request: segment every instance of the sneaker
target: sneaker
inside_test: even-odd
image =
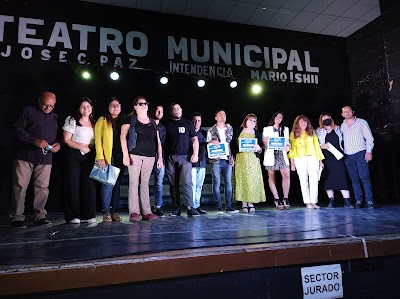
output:
[[[361,208],[361,201],[357,201],[356,204],[356,208]]]
[[[69,221],[68,222],[72,224],[80,224],[81,221],[79,220],[81,219],[75,218]]]
[[[196,210],[201,214],[207,214],[207,212],[200,207],[196,208]]]
[[[151,220],[158,219],[158,216],[155,215],[150,213],[151,214],[143,214],[142,216],[142,220],[147,221],[147,220]]]
[[[42,218],[33,222],[37,225],[46,225],[51,224],[51,221],[46,218]]]
[[[156,215],[160,217],[165,217],[164,213],[161,213],[163,212],[159,209],[161,208],[154,207],[152,208],[152,212],[155,216]]]
[[[235,213],[239,213],[239,211],[231,207],[227,207],[226,209],[226,213],[233,213],[231,214]]]
[[[175,216],[180,216],[181,215],[181,211],[179,207],[178,209],[173,210],[170,214],[170,216],[177,217]]]
[[[18,220],[16,221],[12,221],[10,225],[15,228],[27,228],[27,226],[24,221]]]
[[[108,213],[106,214],[104,214],[103,217],[103,222],[111,222],[112,220],[112,218],[110,214]]]
[[[117,213],[112,213],[111,216],[112,221],[120,222],[122,221],[122,217]]]
[[[345,198],[344,201],[344,207],[347,208],[354,208],[351,203],[351,199],[349,198]],[[358,209],[361,205],[361,202],[358,207]]]
[[[133,213],[130,215],[129,222],[137,222],[142,220],[142,216],[140,214],[136,213]]]
[[[334,198],[329,198],[329,203],[327,207],[328,208],[334,208]],[[346,203],[345,204],[346,206]]]
[[[367,207],[368,209],[372,209],[376,207],[375,206],[373,202],[372,201],[368,201],[370,202],[367,202]]]
[[[189,210],[188,208],[187,215],[190,216],[194,216],[192,217],[199,216],[200,216],[200,214],[195,208],[191,207],[190,208]]]
[[[224,213],[221,207],[218,207],[217,210],[217,212],[215,213],[219,214],[223,214]]]
[[[87,219],[83,220],[80,220],[80,222],[85,223],[96,223],[97,219],[96,221],[96,218],[88,218],[90,219],[85,220]]]

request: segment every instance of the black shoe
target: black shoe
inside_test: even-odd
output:
[[[199,216],[200,216],[200,213],[197,211],[198,210],[192,207],[191,206],[189,210],[188,208],[187,215],[190,216],[194,216],[192,217]]]
[[[344,208],[354,208],[352,204],[351,203],[351,199],[349,198],[345,198],[344,201]],[[356,203],[357,208],[360,208],[361,206],[361,202],[357,207],[357,205]]]
[[[27,226],[24,221],[17,220],[19,221],[13,221],[11,222],[11,226],[15,228],[27,228]]]
[[[217,212],[215,213],[219,214],[223,214],[223,212],[222,207],[218,207],[217,210]]]
[[[231,207],[227,207],[226,209],[226,213],[239,213],[239,211]]]
[[[329,203],[327,207],[328,208],[334,208],[334,198],[329,198]]]
[[[179,207],[178,209],[173,210],[170,214],[170,216],[177,217],[175,216],[180,216],[181,215],[181,211]]]
[[[278,198],[279,199],[274,199],[274,203],[276,207],[277,210],[284,210],[284,206],[280,199]]]
[[[376,207],[375,206],[373,202],[372,201],[368,201],[367,203],[367,207],[368,209],[372,209]]]
[[[356,204],[356,208],[361,208],[361,203],[362,205],[361,201],[357,201]]]
[[[158,208],[154,207],[152,208],[152,212],[155,216],[156,215],[160,217],[165,217],[164,213],[162,213],[162,211]]]
[[[33,222],[37,225],[46,225],[51,224],[51,221],[46,218],[42,218]]]
[[[196,208],[196,210],[201,214],[207,214],[207,212],[200,207]]]

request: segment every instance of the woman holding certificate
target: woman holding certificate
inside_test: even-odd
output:
[[[275,205],[278,210],[289,209],[290,205],[288,198],[290,185],[290,164],[286,153],[290,150],[289,131],[288,127],[282,125],[282,121],[284,116],[283,112],[276,112],[272,117],[267,127],[263,127],[263,138],[265,150],[263,164],[268,172],[268,183],[271,191],[274,197],[274,201]],[[282,178],[283,201],[280,200],[277,189],[275,174],[276,171],[280,171]]]
[[[291,147],[288,154],[291,162],[291,171],[297,171],[299,178],[303,200],[304,203],[308,209],[317,209],[321,208],[317,205],[318,199],[318,189],[319,171],[324,166],[322,162],[324,156],[321,150],[316,133],[309,120],[309,118],[304,115],[299,115],[294,121],[292,130],[290,134],[290,139]]]
[[[323,112],[319,118],[319,127],[316,131],[322,151],[325,157],[324,164],[325,167],[320,180],[322,187],[326,191],[329,201],[328,208],[334,208],[334,190],[340,190],[344,200],[344,207],[352,208],[350,197],[348,180],[347,179],[347,171],[343,160],[342,135],[340,128],[337,126],[329,113]]]
[[[262,151],[263,142],[261,133],[257,131],[257,116],[254,114],[248,114],[245,118],[241,125],[235,132],[232,141],[232,150],[234,154],[236,153],[233,182],[234,188],[234,196],[236,200],[242,202],[242,211],[246,213],[255,211],[254,203],[265,202],[266,200],[262,172],[259,158]]]

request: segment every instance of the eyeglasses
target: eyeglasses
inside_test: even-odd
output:
[[[110,104],[109,107],[112,108],[120,108],[121,106],[121,104]]]
[[[141,102],[137,104],[140,106],[146,106],[150,103],[146,102]]]
[[[250,121],[254,123],[257,123],[257,120],[253,119],[247,119]]]
[[[40,99],[41,103],[46,109],[49,108],[54,109],[55,107],[55,105],[52,105],[44,103],[42,99]]]

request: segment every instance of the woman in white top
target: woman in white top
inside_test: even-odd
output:
[[[81,222],[87,222],[91,223],[96,222],[96,204],[95,181],[89,178],[90,173],[95,161],[93,107],[92,101],[85,96],[80,102],[75,116],[68,116],[63,127],[63,140],[67,147],[65,151],[65,170],[66,174],[65,179],[66,188],[65,209],[64,207],[65,220],[70,223],[77,224]]]
[[[289,128],[281,124],[284,117],[283,112],[277,111],[272,117],[267,127],[263,127],[263,139],[265,148],[263,164],[268,172],[268,183],[271,191],[274,197],[274,201],[275,205],[278,210],[289,209],[290,205],[288,197],[290,186],[290,164],[286,153],[290,150],[289,132]],[[285,137],[285,148],[282,150],[277,150],[269,148],[269,140],[274,137]],[[280,171],[282,178],[283,201],[280,200],[277,190],[275,172]]]

